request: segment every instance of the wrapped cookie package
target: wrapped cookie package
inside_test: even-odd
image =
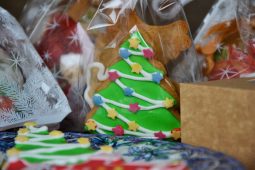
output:
[[[87,67],[87,88],[84,95],[85,99],[92,109],[87,116],[85,127],[86,131],[108,134],[114,134],[118,136],[127,135],[131,135],[161,139],[166,138],[180,139],[179,100],[179,94],[174,82],[193,82],[202,80],[199,63],[192,40],[187,22],[181,5],[179,1],[172,0],[166,1],[140,0],[129,0],[125,1],[117,0],[106,0],[101,3],[96,13],[87,28],[87,32],[92,36],[95,31],[97,36],[94,38],[95,46],[95,61]]]
[[[87,0],[78,1],[74,0],[45,0],[47,1],[30,0],[27,4],[24,9],[23,15],[21,19],[21,23],[38,52],[52,73],[67,97],[72,110],[72,112],[61,125],[62,130],[69,130],[82,131],[83,123],[85,114],[90,110],[83,99],[83,92],[86,86],[86,67],[93,61],[94,51],[94,44],[79,21],[83,17],[84,23],[88,21],[96,9],[95,6],[98,2],[94,0],[87,1]]]
[[[29,41],[24,32],[17,22],[8,12],[1,8],[0,9],[0,34],[1,38],[0,43],[0,131],[3,130],[16,127],[29,120],[33,120],[40,124],[52,124],[60,122],[70,111],[70,109],[66,98],[49,71]]]
[[[205,58],[204,73],[207,76],[209,80],[216,80],[229,79],[243,77],[247,77],[254,76],[255,68],[255,63],[252,45],[252,37],[251,39],[252,32],[251,23],[252,25],[252,14],[251,10],[248,10],[249,6],[248,0],[246,1],[228,0],[219,0],[213,7],[210,13],[206,17],[202,25],[199,30],[195,40],[196,47],[198,52]],[[246,25],[249,23],[250,25]]]

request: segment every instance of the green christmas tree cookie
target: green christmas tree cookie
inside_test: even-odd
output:
[[[85,130],[92,131],[104,134],[127,135],[133,135],[142,137],[159,138],[167,138],[172,137],[176,139],[180,138],[180,122],[173,114],[171,108],[177,105],[177,101],[169,91],[162,86],[162,82],[166,80],[163,70],[156,68],[151,62],[154,56],[153,50],[145,41],[139,31],[136,30],[131,33],[130,38],[121,45],[119,51],[120,60],[110,66],[107,70],[107,77],[110,82],[106,87],[96,92],[92,98],[88,96],[90,88],[89,86],[85,93],[85,98],[88,103],[93,106],[90,118],[85,122]],[[94,64],[102,72],[101,64]]]
[[[92,156],[96,156],[96,154],[107,153],[102,150],[97,151],[91,148],[89,139],[85,138],[78,138],[76,143],[67,143],[64,137],[64,133],[60,131],[53,131],[49,132],[47,127],[45,126],[37,128],[35,123],[31,122],[25,123],[25,127],[18,130],[18,135],[15,139],[15,146],[7,151],[8,159],[8,164],[11,164],[12,160],[14,162],[18,160],[23,162],[28,165],[33,164],[38,164],[61,165],[70,165],[82,163],[87,160],[89,160]]]

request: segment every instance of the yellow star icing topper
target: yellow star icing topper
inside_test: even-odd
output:
[[[179,131],[173,130],[171,133],[172,138],[175,140],[177,140],[181,138],[181,131]]]
[[[91,119],[87,121],[85,125],[87,126],[88,130],[94,130],[92,131],[96,130],[97,126],[95,121]]]
[[[35,122],[28,122],[24,123],[24,125],[26,128],[33,127],[37,126],[37,123]]]
[[[107,116],[110,118],[115,119],[117,119],[115,118],[119,115],[118,114],[115,109],[109,109],[107,110],[108,114]]]
[[[77,141],[79,144],[90,144],[90,142],[88,138],[78,138]]]
[[[130,39],[129,40],[130,46],[128,47],[136,49],[139,47],[140,41],[138,38],[132,38]]]
[[[174,100],[172,99],[166,98],[164,102],[163,103],[164,107],[168,109],[169,108],[173,107],[174,103]]]
[[[112,153],[113,152],[113,148],[111,146],[105,145],[103,146],[102,147],[101,145],[100,150],[107,153]]]
[[[59,137],[64,135],[63,132],[56,130],[54,130],[50,132],[49,135],[55,137]]]
[[[25,136],[17,136],[15,139],[15,141],[20,142],[25,142],[29,141],[29,138]]]
[[[114,170],[124,170],[124,168],[120,166],[118,166],[113,169]]]
[[[21,152],[19,150],[15,148],[10,148],[12,149],[7,150],[7,152],[6,152],[8,156],[14,156],[19,154]]]
[[[136,130],[140,127],[139,126],[135,121],[132,121],[128,123],[128,127],[129,125],[128,129],[132,131],[138,131]]]
[[[140,64],[136,63],[135,63],[131,65],[132,71],[133,72],[139,74],[141,72],[142,68],[142,66]]]
[[[18,131],[18,135],[24,135],[28,133],[29,131],[29,129],[27,128],[20,128]]]

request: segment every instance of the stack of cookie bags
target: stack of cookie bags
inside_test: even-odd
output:
[[[254,76],[255,69],[254,50],[253,41],[251,37],[249,37],[252,31],[252,23],[253,18],[249,17],[251,13],[250,12],[247,7],[247,5],[245,9],[245,1],[219,0],[205,18],[203,23],[199,30],[197,35],[195,39],[196,48],[198,53],[205,59],[205,63],[203,69],[204,75],[210,80],[217,80],[239,78],[246,77],[250,77]]]

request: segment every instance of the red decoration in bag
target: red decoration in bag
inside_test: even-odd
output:
[[[70,80],[74,76],[72,72],[66,72],[65,77],[62,73],[69,69],[73,69],[72,63],[77,64],[80,60],[80,55],[82,52],[80,41],[77,29],[77,23],[73,19],[68,16],[61,14],[55,14],[48,23],[45,30],[44,34],[39,42],[36,47],[43,60],[53,73],[54,76],[58,81],[65,94],[69,94],[68,93],[71,86],[70,84]],[[61,68],[61,64],[63,64],[65,68]]]
[[[227,79],[238,78],[242,76],[244,74],[255,72],[255,61],[253,57],[232,46],[227,47],[228,57],[227,59],[216,62],[214,67],[212,71],[209,76],[209,79],[212,80],[218,80]]]
[[[13,105],[13,101],[8,97],[4,96],[0,96],[0,109],[3,110],[8,110],[12,109]]]
[[[49,68],[53,68],[55,65],[59,65],[60,59],[60,57],[64,54],[74,53],[79,54],[81,53],[81,49],[77,32],[76,33],[77,24],[74,20],[67,16],[61,14],[55,14],[52,18],[47,25],[46,30],[38,45],[36,46],[39,53],[42,57]]]

